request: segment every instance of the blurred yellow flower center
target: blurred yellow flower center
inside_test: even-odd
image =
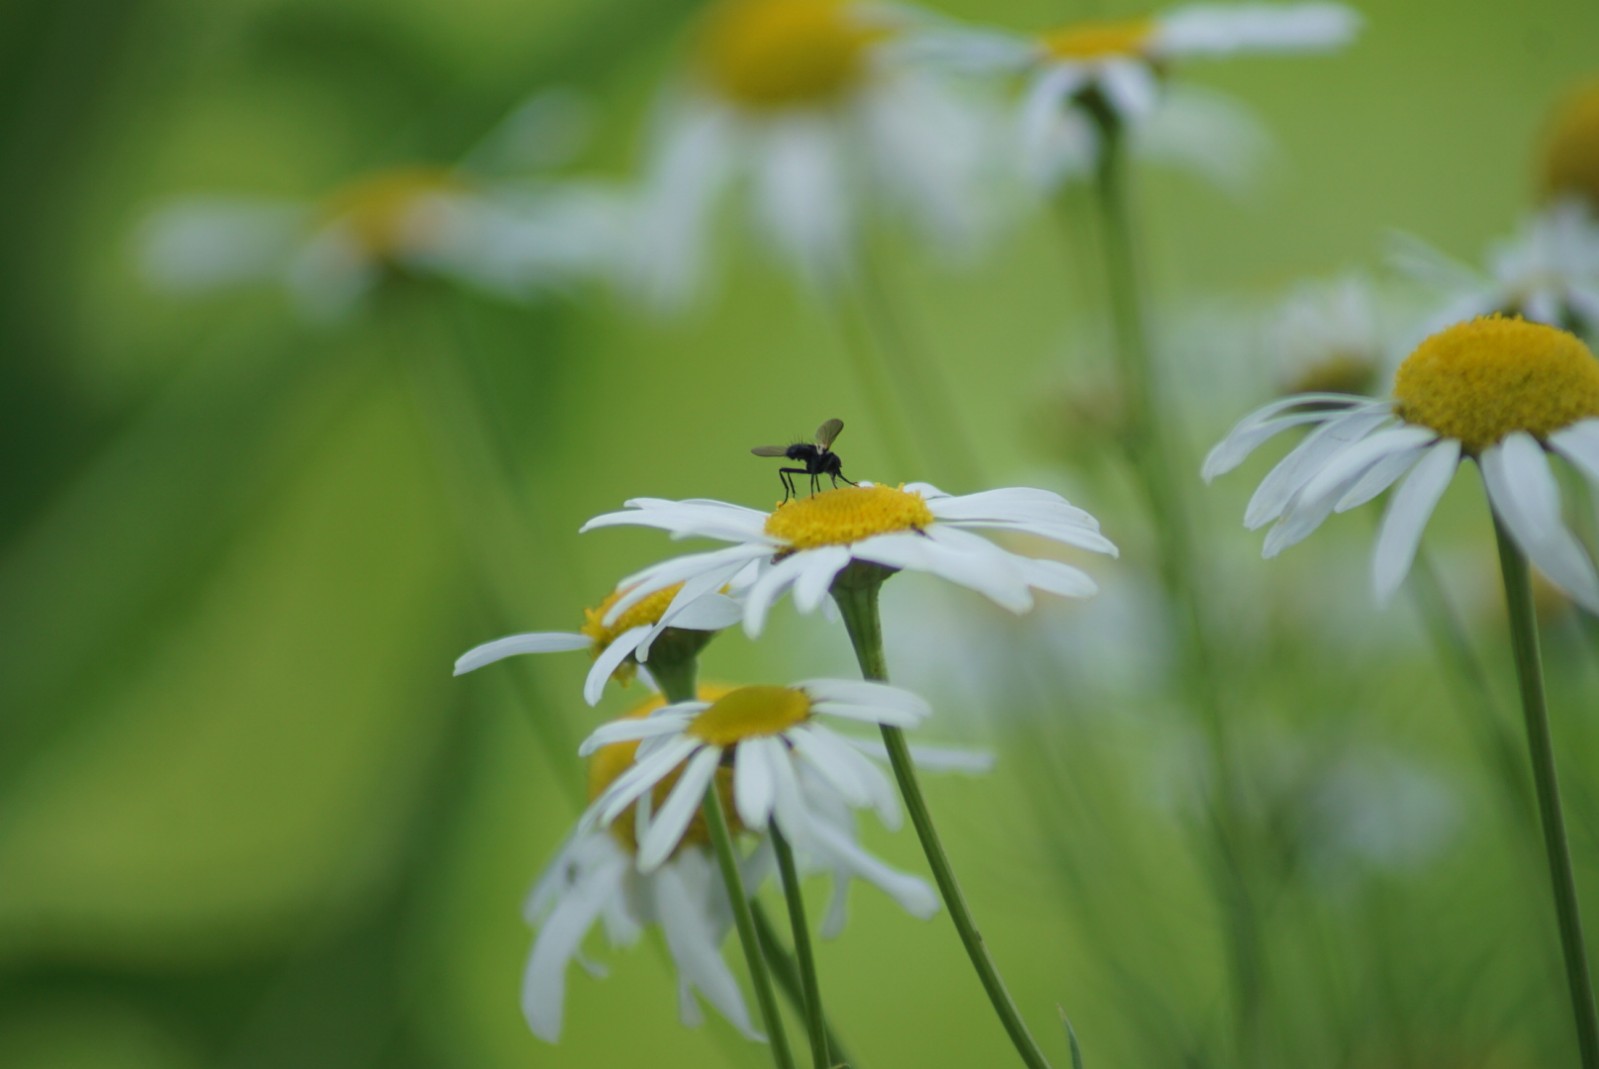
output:
[[[1135,57],[1144,55],[1155,29],[1155,22],[1151,17],[1121,21],[1099,21],[1074,24],[1043,34],[1039,40],[1050,59],[1083,61],[1108,59],[1118,57]]]
[[[1469,453],[1477,453],[1519,430],[1540,438],[1580,420],[1599,416],[1599,362],[1582,342],[1569,333],[1541,324],[1495,315],[1451,326],[1423,341],[1398,369],[1394,390],[1401,418],[1460,441]]]
[[[874,485],[835,488],[806,498],[794,499],[776,509],[766,520],[764,527],[767,534],[785,541],[794,549],[808,549],[831,545],[847,545],[875,535],[922,529],[934,523],[934,517],[920,494],[900,488]]]
[[[591,803],[633,764],[639,744],[635,741],[607,744],[588,758],[588,798]],[[622,845],[632,853],[637,850],[635,809],[630,806],[611,824],[611,832]],[[741,830],[732,798],[732,769],[718,769],[717,784],[731,825],[735,831]],[[689,845],[708,844],[708,832],[702,816],[695,814],[676,849]],[[680,778],[682,769],[678,766],[652,789],[652,802],[658,810]],[[629,719],[642,718],[665,705],[664,697],[657,695],[623,715]],[[698,689],[699,699],[714,702],[730,692],[727,686],[707,685]]]
[[[653,625],[658,622],[683,584],[679,583],[645,597],[622,613],[612,625],[606,625],[605,618],[611,609],[626,593],[625,589],[616,589],[595,608],[584,609],[585,621],[579,632],[592,640],[591,656],[597,659],[618,636],[636,627]],[[613,679],[624,685],[630,682],[636,674],[636,665],[630,657],[622,663],[612,675]]]
[[[811,701],[804,692],[793,688],[773,686],[742,687],[725,695],[695,717],[686,728],[687,733],[711,745],[728,748],[746,739],[777,735],[805,721],[810,715]]]
[[[1585,200],[1595,211],[1599,211],[1599,81],[1594,81],[1571,95],[1560,106],[1553,119],[1546,144],[1542,177],[1543,191],[1547,197],[1576,196]]]
[[[461,193],[466,188],[458,175],[447,168],[416,166],[382,171],[356,180],[330,194],[323,206],[324,218],[345,228],[367,256],[375,260],[390,260],[424,251],[438,238],[442,222],[434,198]]]
[[[703,35],[700,60],[704,71],[716,89],[736,104],[762,109],[825,104],[843,96],[859,82],[867,67],[867,50],[883,31],[857,22],[849,6],[841,0],[728,0],[711,12]]]
[[[1377,365],[1372,354],[1350,350],[1331,353],[1301,369],[1286,385],[1283,391],[1284,395],[1325,392],[1355,394],[1368,394],[1374,389]]]

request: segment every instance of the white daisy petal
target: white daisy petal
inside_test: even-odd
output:
[[[582,634],[558,632],[520,634],[504,637],[475,647],[457,659],[454,666],[454,675],[458,676],[510,656],[526,653],[561,652],[588,648],[592,641]]]
[[[575,885],[565,893],[540,929],[524,973],[522,992],[522,1010],[531,1030],[547,1042],[556,1042],[560,1037],[564,1012],[565,970],[578,952],[581,942],[605,906],[607,886],[614,886],[619,875],[614,869],[602,868],[585,873]]]
[[[1026,612],[1033,604],[1025,584],[1009,567],[994,568],[986,561],[975,560],[958,552],[948,552],[925,535],[905,534],[876,535],[855,545],[855,557],[890,567],[927,572],[982,593],[998,604],[1016,613]]]
[[[677,784],[673,788],[639,844],[637,863],[639,871],[647,873],[658,867],[675,849],[700,806],[713,779],[722,754],[722,748],[706,745],[687,762]]]
[[[873,808],[884,826],[892,830],[900,826],[902,817],[898,794],[884,772],[848,739],[820,724],[810,724],[803,732],[797,731],[791,734],[797,749],[821,775],[826,776],[852,805]],[[834,778],[849,780],[855,786],[848,791]]]
[[[764,571],[751,587],[745,598],[744,627],[746,634],[752,638],[758,637],[763,629],[768,611],[777,598],[799,579],[810,563],[807,552],[800,551],[780,560]]]
[[[812,840],[816,849],[828,855],[835,864],[853,876],[866,880],[885,892],[910,914],[921,919],[928,919],[937,913],[939,906],[938,896],[926,882],[912,876],[896,871],[864,851],[836,828],[824,821],[815,821],[812,826]]]
[[[807,553],[808,563],[794,584],[794,600],[796,609],[803,614],[810,614],[822,603],[829,593],[834,578],[851,560],[850,550],[842,546],[829,546]]]
[[[1528,434],[1517,432],[1483,452],[1481,462],[1491,505],[1521,550],[1552,581],[1590,611],[1599,613],[1599,577],[1581,544],[1567,528],[1562,517],[1559,489],[1541,446]]]
[[[996,759],[991,752],[949,747],[931,746],[912,743],[908,748],[912,760],[919,768],[935,772],[957,772],[971,774],[983,774],[992,771]],[[887,749],[880,738],[863,738],[838,733],[838,738],[863,754],[886,763],[889,759]]]
[[[705,898],[686,885],[679,865],[669,863],[656,874],[657,891],[656,901],[662,927],[671,956],[685,979],[701,992],[722,1015],[748,1038],[759,1040],[763,1038],[753,1026],[736,980],[721,954],[719,935],[706,915]]]
[[[598,704],[606,683],[627,658],[632,655],[648,635],[650,630],[649,626],[639,626],[628,630],[617,636],[596,658],[586,678],[583,692],[585,701],[591,706]]]
[[[760,740],[751,739],[735,747],[733,785],[734,803],[740,819],[746,827],[758,832],[763,830],[770,824],[775,795],[774,774],[769,767],[765,748],[757,744]]]
[[[781,741],[771,738],[748,740],[740,745],[759,744],[764,748],[767,767],[771,773],[774,792],[774,819],[777,826],[790,841],[800,847],[808,846],[813,823],[810,819],[789,753]]]
[[[1599,486],[1599,419],[1590,419],[1574,424],[1555,432],[1549,436],[1549,444],[1582,472],[1590,483]]]
[[[1425,525],[1452,478],[1460,457],[1460,443],[1453,439],[1442,439],[1425,453],[1392,496],[1379,531],[1373,559],[1374,588],[1379,602],[1387,602],[1404,578],[1415,556]]]
[[[1246,509],[1245,526],[1253,530],[1277,519],[1305,483],[1319,471],[1329,458],[1393,418],[1388,404],[1383,403],[1351,409],[1333,417],[1312,433],[1271,470],[1253,495]]]
[[[885,707],[922,719],[932,714],[932,708],[926,700],[914,692],[885,683],[867,680],[843,680],[818,678],[806,680],[794,684],[795,689],[803,690],[817,702],[836,701],[856,705]]]
[[[618,720],[602,725],[591,733],[579,747],[579,756],[588,756],[605,746],[621,742],[636,741],[682,731],[694,713],[674,709],[658,710],[648,717],[638,717]]]
[[[1437,433],[1427,428],[1403,424],[1396,427],[1380,430],[1336,453],[1302,486],[1298,494],[1299,502],[1312,503],[1326,497],[1339,495],[1351,487],[1375,464],[1394,454],[1418,448],[1437,439]]]
[[[1326,422],[1335,413],[1328,409],[1318,409],[1313,411],[1293,413],[1268,420],[1257,420],[1258,412],[1240,422],[1231,432],[1208,453],[1201,470],[1201,476],[1207,483],[1237,467],[1260,445],[1286,430],[1309,424]],[[1279,409],[1286,406],[1280,403],[1267,409]]]
[[[1426,443],[1399,449],[1385,455],[1375,463],[1338,499],[1334,511],[1343,513],[1368,502],[1382,493],[1413,467],[1431,443]]]
[[[667,739],[647,755],[642,755],[597,798],[590,809],[600,824],[609,825],[642,795],[649,791],[691,754],[704,744],[697,739],[685,735]]]

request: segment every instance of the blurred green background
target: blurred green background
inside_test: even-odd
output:
[[[528,1035],[516,1002],[528,941],[520,899],[576,814],[563,787],[580,768],[547,756],[643,692],[581,705],[581,654],[450,678],[455,655],[506,630],[572,630],[619,576],[669,551],[649,532],[575,535],[581,521],[636,494],[771,503],[774,474],[746,450],[840,415],[850,427],[839,447],[855,477],[954,479],[891,469],[825,315],[747,247],[715,296],[678,319],[651,318],[598,291],[512,306],[437,283],[405,284],[336,325],[305,325],[272,285],[190,301],[152,291],[134,271],[133,235],[153,203],[195,191],[312,198],[374,167],[456,158],[534,90],[565,85],[593,97],[597,136],[574,169],[624,179],[636,172],[642,125],[697,6],[684,0],[234,0],[12,0],[0,12],[0,457],[0,1067],[761,1066],[765,1055],[719,1023],[684,1031],[660,955],[620,951],[602,984],[573,971],[565,1040],[551,1048]],[[1042,209],[959,271],[891,243],[885,271],[929,357],[944,367],[990,477],[1056,486],[1100,516],[1125,557],[1092,565],[1106,596],[1017,621],[902,577],[885,594],[891,654],[940,709],[929,735],[994,747],[1001,762],[991,777],[934,779],[931,797],[989,942],[1057,1066],[1067,1062],[1056,1006],[1070,1014],[1092,1067],[1226,1064],[1227,975],[1191,802],[1194,728],[1161,685],[1162,612],[1149,606],[1148,536],[1123,472],[1072,425],[1061,393],[1099,359],[1097,303],[1061,250],[1059,223]],[[1236,520],[1266,457],[1202,496],[1259,860],[1254,896],[1269,949],[1269,1048],[1282,1066],[1536,1066],[1573,1060],[1541,858],[1526,815],[1494,778],[1405,601],[1379,614],[1365,593],[1370,515],[1349,515],[1281,560],[1266,562]],[[1194,453],[1271,392],[1264,369],[1252,389],[1250,332],[1189,327],[1192,308],[1255,309],[1301,278],[1375,262],[1392,227],[1471,260],[1529,206],[1539,129],[1554,98],[1596,65],[1599,7],[1577,0],[1509,4],[1394,0],[1363,5],[1368,29],[1346,55],[1195,66],[1190,79],[1247,100],[1277,139],[1277,155],[1257,194],[1232,200],[1188,177],[1141,175],[1142,235]],[[943,916],[923,925],[863,888],[847,933],[819,953],[829,1007],[866,1066],[1001,1065],[1012,1056]],[[1599,761],[1593,641],[1557,612],[1546,640],[1574,845],[1590,918],[1599,907]],[[1481,493],[1458,486],[1428,539],[1490,666],[1507,730],[1516,730]],[[737,681],[853,672],[842,630],[785,609],[759,647],[731,634],[711,646],[704,673]],[[1138,13],[1129,5],[967,1],[944,10],[1024,28],[1075,17]],[[920,872],[910,836],[872,833],[873,847]],[[961,650],[979,685],[952,684],[942,647]]]

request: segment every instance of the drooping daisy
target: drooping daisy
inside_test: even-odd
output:
[[[1565,331],[1519,319],[1491,316],[1457,324],[1427,338],[1399,367],[1391,401],[1336,394],[1305,394],[1273,402],[1244,419],[1207,457],[1202,472],[1207,481],[1235,467],[1262,442],[1293,426],[1316,428],[1263,481],[1246,508],[1245,523],[1252,529],[1276,521],[1265,541],[1267,558],[1307,536],[1330,515],[1364,504],[1398,482],[1381,526],[1373,559],[1374,584],[1379,599],[1388,598],[1407,574],[1427,521],[1464,455],[1478,462],[1491,506],[1516,545],[1549,579],[1591,611],[1599,612],[1599,577],[1590,558],[1562,519],[1560,492],[1547,458],[1551,452],[1564,458],[1592,484],[1599,487],[1599,362],[1581,341]]]
[[[1392,260],[1398,269],[1438,292],[1444,304],[1425,324],[1430,331],[1467,318],[1499,312],[1589,334],[1599,328],[1599,221],[1580,200],[1568,198],[1549,205],[1529,217],[1513,238],[1490,246],[1484,269],[1477,269],[1449,258],[1413,236],[1396,236]]]
[[[628,501],[626,510],[594,517],[581,530],[623,525],[654,527],[670,532],[674,538],[703,537],[732,542],[729,548],[671,559],[641,571],[624,581],[629,591],[611,607],[607,618],[616,618],[636,602],[674,584],[683,584],[663,620],[754,564],[744,602],[744,627],[749,636],[759,635],[772,602],[792,588],[798,610],[806,614],[821,606],[838,575],[855,561],[890,569],[928,572],[977,591],[1017,614],[1032,608],[1032,589],[1073,597],[1091,596],[1097,587],[1085,572],[1062,561],[1024,556],[974,534],[973,529],[1016,532],[1115,557],[1117,552],[1091,515],[1050,490],[1011,488],[951,496],[924,482],[895,487],[865,482],[787,501],[770,513],[717,501],[640,498]]]
[[[992,156],[983,150],[990,127],[979,106],[924,73],[893,65],[883,48],[913,16],[907,9],[841,0],[723,0],[706,12],[684,82],[665,94],[657,117],[645,176],[644,219],[639,235],[640,280],[648,299],[666,305],[691,296],[708,261],[717,209],[732,194],[742,197],[754,229],[784,261],[812,282],[827,284],[849,268],[861,226],[872,214],[902,214],[933,237],[959,243],[974,237],[990,201],[983,172]]]
[[[564,1012],[566,971],[574,959],[599,976],[604,970],[584,960],[580,947],[595,922],[602,921],[612,946],[633,944],[647,925],[659,925],[678,973],[680,1011],[685,1025],[700,1022],[696,990],[745,1035],[756,1035],[737,983],[719,950],[732,924],[732,912],[702,823],[685,825],[666,858],[646,873],[634,863],[637,844],[631,812],[606,829],[582,823],[563,845],[533,889],[525,907],[526,919],[539,930],[523,978],[522,1007],[532,1032],[551,1043],[559,1039]],[[590,800],[600,798],[632,764],[639,743],[626,741],[597,748],[589,759]],[[628,714],[641,719],[665,703],[659,696]],[[663,799],[672,781],[670,769],[659,793]],[[720,788],[726,793],[729,775],[719,774]]]
[[[823,722],[829,720],[913,728],[931,712],[927,702],[910,692],[881,683],[821,679],[785,686],[742,686],[712,701],[677,702],[643,719],[621,719],[602,726],[590,735],[579,752],[587,753],[617,742],[643,740],[634,764],[596,798],[589,816],[606,825],[637,811],[638,868],[647,873],[664,862],[698,814],[706,791],[723,766],[731,766],[733,810],[744,827],[758,833],[774,826],[801,851],[819,856],[826,865],[877,883],[918,916],[929,916],[937,902],[926,886],[897,876],[885,882],[874,878],[889,870],[869,857],[836,825],[837,805],[817,805],[815,795],[830,796],[852,808],[872,808],[886,826],[897,827],[901,818],[897,793],[885,774],[853,743]],[[656,795],[668,776],[675,780],[657,809]]]
[[[1222,96],[1190,90],[1167,91],[1166,76],[1173,65],[1192,59],[1250,53],[1298,53],[1330,50],[1347,44],[1359,27],[1359,16],[1339,3],[1290,3],[1194,4],[1149,17],[1117,22],[1081,22],[1032,36],[930,23],[906,45],[907,53],[966,70],[1023,76],[1028,80],[1018,118],[1025,172],[1044,189],[1091,173],[1099,156],[1106,119],[1132,132],[1136,147],[1149,155],[1178,162],[1235,186],[1262,151],[1263,135],[1245,110]]]
[[[675,601],[683,584],[654,589],[634,598],[635,584],[624,581],[595,608],[584,610],[585,622],[577,632],[540,632],[511,635],[474,647],[455,661],[454,674],[458,676],[513,655],[588,649],[594,662],[585,681],[584,698],[591,706],[598,703],[607,679],[627,684],[650,651],[650,644],[665,650],[668,658],[692,657],[709,641],[711,633],[738,622],[742,614],[738,602],[718,592],[726,584],[717,584],[699,595]],[[669,607],[672,611],[670,620],[662,621]]]

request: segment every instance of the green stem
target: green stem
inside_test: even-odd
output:
[[[1512,645],[1526,725],[1527,739],[1564,960],[1583,1069],[1599,1069],[1599,1020],[1583,936],[1574,876],[1560,798],[1544,688],[1536,620],[1527,560],[1496,515],[1494,519],[1509,619]]]
[[[804,907],[798,872],[792,849],[774,821],[770,827],[770,835],[777,861],[788,910],[802,986],[804,1012],[815,1069],[833,1069],[825,1019],[823,1014],[819,983]]]
[[[1050,1065],[1026,1026],[991,957],[972,916],[925,801],[902,729],[885,725],[881,729],[895,777],[937,885],[966,952],[993,1007],[1023,1063],[1033,1069],[1050,1069]],[[841,612],[862,673],[867,680],[888,681],[878,601],[881,578],[856,583],[847,571],[834,583],[833,594]]]
[[[1237,998],[1237,1031],[1243,1063],[1258,1062],[1258,1025],[1263,991],[1264,958],[1254,905],[1250,898],[1242,837],[1244,823],[1240,809],[1228,710],[1223,707],[1200,596],[1194,530],[1185,483],[1173,477],[1172,414],[1160,404],[1142,302],[1129,205],[1125,138],[1120,121],[1106,104],[1094,113],[1103,137],[1096,184],[1102,227],[1102,241],[1109,300],[1127,409],[1126,442],[1150,509],[1158,545],[1160,572],[1165,592],[1177,608],[1180,649],[1191,694],[1200,708],[1214,776],[1211,795],[1218,850],[1217,895],[1225,915],[1232,972]]]
[[[669,703],[676,703],[695,700],[699,694],[696,683],[697,671],[697,657],[692,656],[675,660],[657,658],[649,661],[648,668],[652,677]]]
[[[707,790],[702,809],[732,910],[763,1023],[768,1033],[770,1050],[776,1069],[794,1069],[794,1063],[753,919],[750,903],[745,891],[731,835],[717,785],[714,781]]]
[[[758,899],[750,903],[759,939],[775,979],[787,999],[797,1012],[803,1013],[805,1004],[803,985],[793,957],[778,936],[776,928]],[[859,1062],[850,1054],[837,1031],[828,1020],[824,1010],[823,1025],[829,1051],[834,1059],[834,1065],[859,1068]]]

